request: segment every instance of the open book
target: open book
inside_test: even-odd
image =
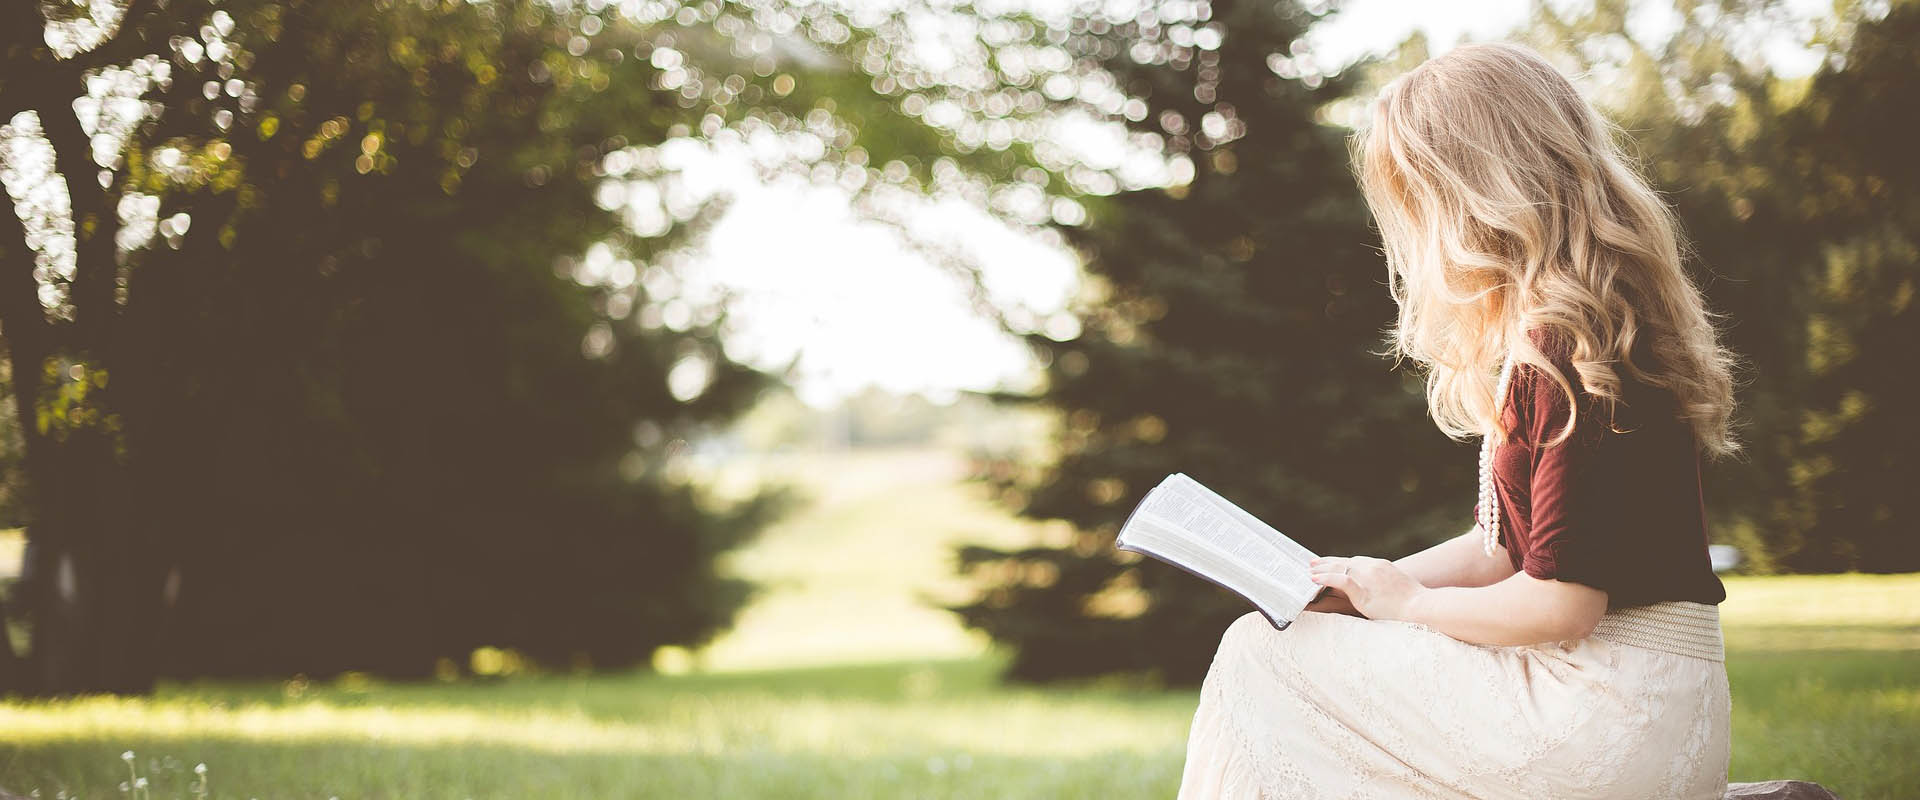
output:
[[[1315,554],[1184,474],[1174,473],[1150,491],[1125,522],[1115,542],[1120,549],[1141,553],[1173,565],[1247,598],[1278,629],[1284,630],[1325,587],[1308,579],[1309,562]]]

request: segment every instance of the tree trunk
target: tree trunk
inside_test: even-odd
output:
[[[7,627],[10,617],[7,611],[7,604],[0,600],[0,697],[4,695],[20,685],[24,677],[23,672],[24,665],[14,649]]]
[[[29,496],[27,506],[30,512],[38,508],[35,476],[46,474],[47,446],[35,423],[50,331],[38,299],[38,286],[32,275],[35,254],[25,245],[24,228],[11,209],[0,215],[0,333],[4,334],[8,350],[11,384],[8,388],[16,407],[16,417],[22,433]],[[41,530],[30,518],[28,527],[29,541],[20,582],[16,586],[9,609],[30,618],[39,586],[45,580],[40,549],[33,544]],[[25,663],[16,663],[3,678],[0,691],[37,692],[41,686]]]
[[[32,620],[32,644],[13,687],[23,691],[60,694],[87,691],[137,692],[151,689],[153,662],[143,621],[151,612],[159,582],[157,565],[128,529],[116,435],[97,420],[50,434],[39,429],[38,408],[56,386],[47,379],[51,359],[70,349],[89,374],[106,368],[116,308],[118,214],[110,194],[98,187],[90,140],[72,113],[70,99],[80,88],[55,84],[38,87],[34,105],[56,154],[56,166],[69,187],[76,232],[75,324],[56,329],[48,323],[19,220],[10,213],[0,227],[6,243],[0,262],[0,326],[4,326],[13,370],[12,393],[23,431],[30,514],[23,577],[14,607]],[[85,402],[96,410],[108,411],[104,387],[95,386]]]

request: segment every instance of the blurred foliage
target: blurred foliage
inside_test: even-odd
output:
[[[1029,337],[1049,364],[1050,387],[1037,399],[1064,414],[1057,461],[999,483],[1005,502],[1029,517],[1069,520],[1079,531],[1071,544],[1017,549],[967,547],[959,555],[982,589],[978,600],[955,610],[1016,652],[1010,675],[1033,680],[1118,671],[1148,671],[1174,683],[1198,681],[1221,628],[1245,603],[1220,589],[1111,547],[1125,514],[1166,472],[1185,471],[1317,551],[1400,556],[1468,529],[1472,455],[1432,431],[1415,379],[1366,354],[1392,316],[1378,256],[1334,126],[1376,83],[1425,59],[1425,42],[1415,35],[1394,55],[1330,77],[1298,37],[1317,8],[1224,2],[1199,5],[1194,18],[1108,19],[1100,34],[1132,45],[1106,49],[1102,65],[1149,108],[1127,121],[1158,134],[1192,165],[1190,182],[1121,193],[1093,205],[1087,229],[1069,231],[1101,292],[1078,308],[1085,332],[1064,342]],[[1747,457],[1707,466],[1714,537],[1740,545],[1756,570],[1920,570],[1914,501],[1913,347],[1920,166],[1910,132],[1920,125],[1920,5],[1839,4],[1815,41],[1828,63],[1811,79],[1774,76],[1758,47],[1784,17],[1776,2],[1679,3],[1673,39],[1651,46],[1630,36],[1628,2],[1607,0],[1568,16],[1541,2],[1522,38],[1551,53],[1613,112],[1682,216],[1712,305],[1735,319],[1729,343],[1748,361],[1739,395]]]
[[[0,402],[0,530],[23,527],[27,510],[23,489],[26,485],[23,442],[19,422],[10,403]],[[10,383],[10,366],[5,359],[0,359],[0,387]]]
[[[1791,79],[1776,77],[1751,42],[1756,32],[1778,29],[1782,9],[1772,2],[1745,2],[1718,9],[1684,3],[1680,27],[1665,47],[1649,47],[1628,34],[1628,4],[1614,0],[1573,18],[1540,11],[1531,34],[1539,46],[1558,52],[1567,67],[1612,90],[1603,94],[1683,218],[1710,300],[1734,319],[1729,342],[1748,362],[1740,399],[1747,458],[1707,465],[1708,500],[1718,538],[1739,545],[1759,571],[1920,570],[1914,453],[1920,450],[1920,422],[1909,411],[1920,380],[1911,370],[1913,346],[1920,345],[1920,317],[1912,301],[1920,271],[1920,162],[1911,133],[1920,122],[1920,3],[1840,3],[1811,43],[1827,60],[1814,76]]]
[[[724,506],[692,483],[684,462],[690,438],[746,409],[769,379],[729,360],[718,342],[725,313],[679,302],[672,273],[724,200],[689,190],[663,152],[671,146],[731,140],[815,155],[800,166],[817,178],[911,186],[930,176],[945,137],[896,112],[850,64],[854,37],[833,8],[766,3],[374,2],[134,0],[125,6],[8,4],[0,23],[0,111],[15,209],[0,236],[0,300],[17,408],[34,409],[42,425],[20,425],[26,466],[27,573],[6,601],[34,634],[29,652],[0,654],[4,686],[32,691],[142,690],[157,676],[368,673],[422,677],[490,646],[550,668],[642,664],[660,644],[697,644],[730,622],[748,587],[717,575],[714,558],[760,528],[781,503],[774,492]]]
[[[1298,3],[1214,2],[1183,6],[1193,18],[1114,19],[1068,41],[1093,54],[1147,107],[1126,119],[1137,129],[1162,134],[1191,178],[1168,188],[1127,192],[1095,207],[1086,227],[1069,230],[1098,289],[1079,309],[1084,332],[1065,341],[1029,336],[1046,363],[1050,385],[1042,399],[1064,415],[1057,461],[1030,476],[1003,481],[1003,495],[1029,517],[1066,519],[1080,531],[1066,547],[963,549],[962,567],[987,584],[978,601],[958,609],[965,619],[1016,650],[1013,677],[1043,679],[1116,670],[1158,670],[1171,682],[1198,681],[1220,632],[1244,604],[1166,564],[1113,550],[1113,536],[1135,502],[1169,472],[1184,471],[1319,551],[1406,550],[1447,529],[1465,530],[1471,509],[1448,501],[1471,496],[1471,454],[1427,427],[1417,382],[1370,354],[1391,311],[1363,202],[1347,168],[1342,130],[1318,121],[1319,108],[1349,90],[1348,82],[1318,74],[1296,41],[1316,16]]]
[[[0,453],[26,480],[7,508],[30,528],[25,577],[0,612],[29,622],[31,650],[0,649],[0,684],[48,691],[146,688],[156,675],[367,671],[416,676],[487,646],[548,666],[638,664],[661,643],[695,644],[729,621],[747,591],[711,566],[775,511],[771,494],[727,507],[693,485],[683,466],[691,439],[746,409],[768,380],[728,359],[725,309],[679,296],[684,251],[725,203],[676,174],[690,148],[748,153],[754,166],[835,186],[934,260],[961,270],[979,305],[1034,345],[1051,380],[1037,403],[1059,413],[1058,461],[1023,472],[1002,463],[983,468],[1009,507],[1080,530],[1067,544],[961,552],[984,591],[961,615],[1015,649],[1014,675],[1038,679],[1132,668],[1190,682],[1239,602],[1166,567],[1113,552],[1111,538],[1128,508],[1167,471],[1187,471],[1316,549],[1399,555],[1466,528],[1472,453],[1431,431],[1416,378],[1370,355],[1392,310],[1336,121],[1376,67],[1329,75],[1299,37],[1329,3],[1079,2],[1028,10],[910,2],[880,7],[748,2],[132,0],[119,4],[0,4],[0,142],[14,215],[0,215],[0,304],[20,446]],[[1653,47],[1628,36],[1626,3],[1609,0],[1571,17],[1540,3],[1528,33],[1603,90],[1685,218],[1715,305],[1740,321],[1732,345],[1753,362],[1742,396],[1752,460],[1711,469],[1715,529],[1766,569],[1914,569],[1909,372],[1914,268],[1914,5],[1838,4],[1824,72],[1781,81],[1754,54],[1776,2],[1681,3],[1673,41]],[[1082,253],[1091,290],[1067,320],[1008,306],[970,265],[972,243],[927,236],[897,201],[931,195],[965,201]],[[859,436],[887,442],[923,435],[925,409],[893,409],[893,419]]]

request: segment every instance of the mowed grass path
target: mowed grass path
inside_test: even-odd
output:
[[[840,456],[828,462],[774,464],[780,475],[845,475],[837,484],[812,486],[820,503],[788,520],[737,559],[734,568],[771,586],[736,632],[686,660],[697,671],[676,675],[522,676],[498,681],[393,685],[364,680],[168,686],[150,698],[0,703],[0,788],[44,797],[121,797],[128,749],[158,797],[191,797],[192,766],[207,763],[213,797],[303,798],[732,797],[803,798],[1171,798],[1195,694],[1111,684],[1042,689],[1002,686],[993,679],[1000,657],[920,600],[952,592],[945,551],[953,540],[975,536],[1006,542],[1045,534],[1005,518],[952,479],[952,464],[931,453]],[[1821,781],[1849,800],[1920,798],[1920,575],[1731,578],[1725,607],[1735,708],[1734,780],[1792,777]]]

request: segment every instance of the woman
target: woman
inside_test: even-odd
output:
[[[1737,451],[1729,432],[1732,362],[1697,289],[1683,273],[1672,214],[1617,149],[1610,127],[1555,68],[1524,47],[1490,43],[1456,48],[1388,84],[1356,139],[1360,179],[1382,234],[1398,318],[1392,330],[1393,352],[1426,368],[1430,414],[1449,437],[1482,435],[1481,492],[1471,530],[1397,562],[1359,556],[1317,559],[1310,577],[1331,590],[1284,632],[1250,612],[1226,630],[1205,681],[1189,740],[1181,797],[1368,798],[1721,798],[1726,788],[1730,702],[1717,610],[1725,591],[1709,566],[1699,461]]]

